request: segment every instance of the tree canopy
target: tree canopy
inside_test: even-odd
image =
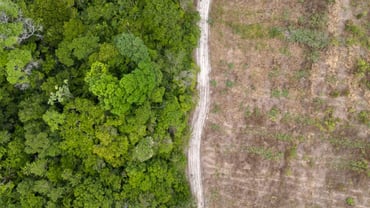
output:
[[[186,159],[184,153],[188,131],[187,125],[189,113],[192,107],[196,69],[192,55],[199,33],[196,23],[198,18],[191,1],[155,0],[0,0],[0,207],[172,207],[192,207],[192,200],[185,172]]]

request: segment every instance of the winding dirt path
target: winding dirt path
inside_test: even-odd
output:
[[[190,184],[192,192],[197,202],[197,208],[204,208],[204,202],[202,180],[201,174],[200,153],[201,135],[202,137],[203,127],[205,122],[209,107],[209,73],[211,69],[209,58],[208,42],[209,34],[209,30],[207,21],[210,8],[211,0],[197,0],[197,9],[200,15],[201,19],[199,25],[201,32],[200,40],[198,47],[196,51],[196,60],[200,68],[200,71],[198,75],[198,81],[199,99],[198,104],[194,112],[192,123],[192,133],[189,146],[188,153],[188,172],[190,179]]]

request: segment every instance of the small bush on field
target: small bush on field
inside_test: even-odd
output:
[[[354,206],[355,205],[354,198],[350,197],[347,197],[346,200],[346,204],[350,206]]]
[[[271,97],[279,98],[281,97],[285,97],[285,98],[289,96],[289,90],[287,89],[278,90],[280,89],[275,89],[271,91]]]
[[[291,29],[289,30],[290,34],[288,38],[289,41],[295,42],[306,45],[311,48],[314,49],[323,49],[328,46],[329,42],[329,38],[327,33],[322,32],[314,30],[304,29]]]
[[[304,22],[303,20],[303,24],[307,25],[310,28],[315,30],[319,30],[324,31],[326,28],[327,23],[328,19],[327,14],[324,12],[320,12],[318,13],[314,13],[309,16]]]
[[[358,116],[358,120],[362,123],[369,126],[370,128],[370,111],[363,111],[359,112]]]
[[[226,80],[226,84],[225,82],[226,86],[226,87],[230,88],[234,86],[234,82],[230,80]]]
[[[341,119],[334,117],[333,113],[333,109],[329,109],[325,114],[326,114],[320,127],[321,127],[322,130],[326,130],[330,132],[332,132],[337,128],[337,124],[341,121],[339,120]]]
[[[279,109],[278,109],[275,107],[274,107],[268,112],[268,116],[271,121],[276,122],[277,120],[277,118],[280,113]]]
[[[357,65],[355,73],[357,76],[361,78],[361,82],[368,88],[366,89],[370,89],[370,63],[363,59],[359,59]]]
[[[359,44],[364,47],[370,49],[370,39],[367,31],[366,30],[366,26],[357,25],[352,21],[350,20],[345,23],[345,30],[348,34],[349,36],[347,40],[347,44],[351,45],[354,44]]]
[[[360,159],[362,160],[351,161],[350,164],[350,168],[351,170],[356,172],[361,173],[365,172],[365,173],[369,170],[368,163],[365,159]]]
[[[361,37],[365,35],[366,34],[364,30],[360,27],[356,25],[351,21],[350,20],[345,23],[345,31],[346,31],[357,37]]]
[[[273,27],[271,28],[270,28],[268,33],[270,38],[280,38],[284,37],[283,33],[283,29],[278,27]]]

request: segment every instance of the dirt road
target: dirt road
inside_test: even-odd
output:
[[[197,5],[197,10],[199,11],[201,19],[199,25],[201,31],[201,35],[198,47],[196,51],[196,58],[197,62],[200,67],[200,72],[198,75],[198,79],[199,101],[197,106],[195,110],[192,122],[192,135],[190,141],[188,153],[188,172],[190,179],[190,183],[192,192],[197,202],[197,208],[204,208],[204,203],[202,181],[201,173],[200,154],[200,150],[201,138],[203,130],[203,126],[206,118],[209,106],[209,73],[211,70],[209,58],[208,44],[209,30],[207,21],[210,7],[211,0],[198,0]]]

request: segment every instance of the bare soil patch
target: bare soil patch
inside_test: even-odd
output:
[[[368,38],[370,34],[369,13],[370,3],[365,0],[354,1],[344,0],[329,1],[317,0],[272,0],[268,1],[246,0],[213,0],[209,22],[211,26],[210,49],[212,70],[210,78],[211,92],[211,105],[201,146],[201,158],[205,200],[205,207],[293,207],[352,207],[370,207],[370,127],[369,123],[370,91],[366,86],[367,73],[359,75],[358,64],[359,59],[370,61],[369,47],[363,32]],[[305,34],[313,31],[328,35],[327,39],[321,36],[307,39]],[[290,41],[296,32],[298,38]],[[315,46],[319,42],[326,46]]]

